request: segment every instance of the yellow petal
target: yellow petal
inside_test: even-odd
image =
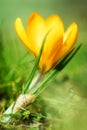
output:
[[[61,29],[62,34],[64,32],[64,28],[63,23],[61,19],[58,15],[52,15],[46,19],[46,21],[47,29],[50,30],[54,28],[55,27],[60,28],[57,30]]]
[[[51,69],[55,64],[57,62],[58,54],[62,45],[63,39],[64,29],[63,24],[60,18],[60,17],[57,16],[57,15],[53,15],[49,17],[46,21],[46,25],[48,34],[46,40],[43,51],[39,66],[41,70],[42,68],[42,71],[44,67],[45,70],[43,71],[47,71]]]
[[[68,43],[69,41],[68,40],[72,41],[74,44],[77,39],[78,31],[78,27],[76,23],[74,21],[68,28],[64,34],[64,42],[66,42],[66,39]]]
[[[67,53],[68,51],[72,51],[71,50],[74,46],[78,36],[78,27],[76,23],[74,21],[68,28],[64,34],[63,45],[65,46],[63,47],[65,52],[63,53]]]
[[[59,41],[57,41],[57,43],[56,42],[54,48],[53,48],[54,50],[53,50],[50,52],[48,47],[48,54],[43,51],[42,55],[40,60],[39,66],[40,70],[44,71],[45,72],[49,71],[51,68],[55,67],[56,64],[58,60],[58,54],[62,46],[62,42],[61,42],[63,40],[59,39]],[[50,54],[48,55],[48,54]]]
[[[57,50],[60,45],[61,42],[62,44],[62,42],[64,33],[64,29],[62,21],[59,16],[55,15],[50,16],[46,21],[46,24],[47,30],[46,30],[48,33],[46,40],[46,42],[44,48],[44,52],[46,55],[46,57],[50,56],[48,57],[52,56],[53,52],[54,54],[56,50],[57,52]],[[61,41],[60,43],[58,41],[60,41],[61,38]],[[48,50],[49,47],[49,52]],[[56,46],[57,48],[55,48]]]
[[[78,27],[76,23],[74,21],[68,28],[64,34],[63,45],[61,50],[60,51],[59,55],[59,59],[67,54],[71,51],[74,46],[77,39],[78,33]]]
[[[43,18],[42,19],[42,15],[41,17],[38,13],[33,13],[29,18],[27,26],[27,30],[28,36],[31,38],[32,42],[32,46],[31,44],[32,48],[35,48],[35,51],[34,49],[36,56],[37,56],[40,50],[41,45],[44,38],[46,32],[45,29],[46,29],[45,26],[45,22]]]
[[[20,18],[17,18],[15,22],[15,28],[18,35],[22,42],[30,49],[29,42],[29,40],[23,26],[22,22]]]

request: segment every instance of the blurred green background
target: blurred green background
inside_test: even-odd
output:
[[[41,104],[43,109],[46,109],[47,116],[50,120],[51,118],[51,123],[49,127],[46,129],[51,130],[87,130],[87,124],[86,126],[87,118],[87,24],[87,1],[85,0],[81,1],[77,0],[77,1],[64,0],[58,1],[60,0],[13,0],[15,1],[9,0],[0,0],[0,97],[1,103],[0,110],[2,111],[7,101],[8,102],[9,102],[7,106],[6,107],[9,105],[20,92],[22,88],[21,86],[22,86],[31,70],[33,61],[34,58],[32,54],[28,52],[28,50],[21,42],[17,36],[14,27],[14,22],[17,17],[21,17],[26,28],[26,23],[29,16],[32,12],[38,12],[45,18],[46,18],[50,15],[55,13],[59,15],[62,19],[64,23],[65,29],[74,21],[78,24],[79,30],[79,34],[77,44],[83,43],[82,47],[76,55],[72,60],[65,68],[62,72],[59,73],[55,79],[50,83],[46,85],[49,86],[45,89],[41,95],[46,105]]]

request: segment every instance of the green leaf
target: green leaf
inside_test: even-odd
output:
[[[46,35],[43,40],[42,46],[41,47],[40,52],[35,61],[35,63],[30,75],[29,76],[27,81],[25,85],[24,86],[24,93],[27,93],[27,91],[29,87],[29,86],[31,83],[35,74],[38,67],[38,66],[41,56],[45,42],[46,38],[47,35]]]
[[[78,51],[81,47],[82,45],[81,43],[78,47],[74,48],[73,49],[70,53],[69,53],[56,65],[55,69],[59,71],[60,71],[68,64]]]

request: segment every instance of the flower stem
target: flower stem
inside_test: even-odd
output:
[[[58,72],[59,71],[55,69],[51,71],[50,70],[49,74],[46,75],[42,81],[43,82],[40,82],[38,86],[36,86],[33,90],[32,88],[31,94],[35,94],[36,98],[46,87],[46,85],[45,84],[53,78]]]
[[[27,89],[27,93],[31,93],[31,91],[37,87],[37,86],[42,80],[44,76],[42,73],[38,73],[33,79],[30,85],[28,91]]]

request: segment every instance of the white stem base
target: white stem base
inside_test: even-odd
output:
[[[8,123],[9,122],[11,118],[11,114],[14,114],[21,109],[26,107],[27,105],[31,103],[35,100],[35,96],[32,94],[23,94],[19,95],[19,96],[15,102],[13,103],[12,104],[3,114],[1,122],[4,123]]]

